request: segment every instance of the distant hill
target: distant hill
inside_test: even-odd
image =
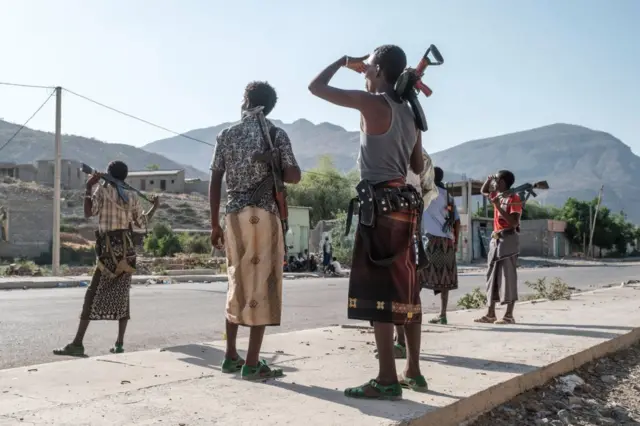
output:
[[[330,154],[337,168],[343,171],[352,170],[356,164],[359,136],[359,132],[348,132],[344,128],[328,123],[323,123],[316,125],[305,119],[301,119],[289,124],[273,119],[273,123],[287,132],[292,142],[293,149],[297,159],[303,169],[313,168],[316,164],[318,157],[323,154]],[[177,136],[156,141],[143,146],[145,150],[157,153],[184,164],[189,164],[198,169],[205,171],[209,169],[213,151],[213,147]],[[234,123],[224,123],[216,126],[188,131],[186,135],[215,145],[216,137],[220,131]]]
[[[517,183],[547,179],[552,189],[541,194],[537,199],[543,203],[562,205],[567,198],[590,199],[596,196],[601,184],[605,185],[604,204],[614,211],[624,210],[633,222],[640,223],[640,193],[637,189],[637,184],[640,180],[640,158],[634,154],[629,147],[608,133],[570,124],[554,124],[548,126],[500,136],[467,142],[437,153],[430,153],[435,163],[445,170],[445,180],[452,181],[464,176],[482,179],[489,174],[505,167],[515,172]],[[358,132],[351,132],[329,123],[314,124],[301,118],[290,125],[273,119],[275,124],[287,131],[291,138],[294,151],[303,169],[313,168],[320,154],[330,154],[339,170],[348,171],[355,167],[359,141]],[[179,137],[175,137],[150,143],[143,148],[160,154],[204,171],[208,170],[213,148]],[[187,135],[215,144],[215,136],[231,123],[225,123],[217,126],[190,131]]]
[[[108,161],[120,159],[126,162],[131,170],[144,170],[148,165],[156,164],[162,169],[185,169],[186,177],[201,178],[207,177],[205,173],[193,167],[180,164],[161,155],[128,145],[122,144],[112,144],[99,141],[95,139],[71,135],[63,135],[62,142],[62,158],[81,161],[99,169],[106,167]],[[54,137],[52,133],[24,128],[10,144],[0,151],[0,162],[34,163],[38,160],[49,160],[54,158]],[[4,144],[17,130],[19,126],[15,124],[0,120],[0,145]]]
[[[517,183],[547,179],[551,187],[550,191],[542,191],[538,199],[544,203],[560,205],[569,197],[587,200],[596,197],[601,185],[605,185],[603,203],[613,211],[624,210],[632,221],[640,224],[640,193],[637,188],[640,177],[640,157],[636,156],[627,145],[608,133],[570,124],[555,124],[547,126],[510,134],[467,142],[432,155],[434,162],[444,169],[464,173],[470,177],[481,178],[500,169],[510,169],[515,173]]]

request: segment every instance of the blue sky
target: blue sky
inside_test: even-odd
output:
[[[243,88],[249,80],[267,80],[276,87],[280,100],[272,116],[290,122],[303,117],[314,122],[332,122],[354,131],[359,126],[357,113],[328,104],[308,94],[307,84],[321,69],[344,54],[361,56],[379,45],[393,42],[404,48],[413,66],[429,44],[436,43],[445,58],[445,66],[428,70],[424,80],[435,90],[431,99],[421,98],[431,128],[424,138],[425,148],[432,153],[475,138],[486,137],[558,122],[577,124],[609,132],[640,153],[639,125],[640,73],[640,0],[459,0],[390,2],[379,0],[326,0],[316,3],[288,0],[254,0],[234,1],[202,0],[27,0],[4,2],[0,19],[2,50],[0,81],[62,86],[181,132],[237,120]],[[92,105],[66,94],[63,101],[63,131],[137,146],[171,135]],[[0,87],[0,118],[22,123],[48,95],[45,90]],[[344,88],[363,88],[361,76],[341,69],[333,83]],[[30,124],[37,129],[53,130],[53,101]]]

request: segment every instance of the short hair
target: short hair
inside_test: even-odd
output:
[[[107,173],[111,176],[119,180],[123,181],[127,178],[128,174],[128,166],[124,162],[117,160],[110,162],[107,168]]]
[[[405,52],[398,46],[394,45],[384,45],[374,49],[374,57],[375,65],[379,65],[380,69],[384,72],[386,82],[394,85],[407,66],[407,60]]]
[[[333,257],[332,260],[335,261],[338,259],[335,257]]]
[[[444,173],[442,169],[441,168],[436,166],[435,168],[434,166],[434,181],[437,183],[442,183],[444,177]]]
[[[248,84],[245,89],[244,98],[245,102],[249,107],[254,108],[259,106],[263,106],[263,114],[266,116],[272,111],[276,104],[278,98],[275,90],[268,82],[254,81]]]
[[[498,178],[504,180],[505,183],[507,187],[507,190],[511,188],[515,181],[515,177],[514,175],[511,171],[507,170],[500,170],[497,175],[498,175]]]

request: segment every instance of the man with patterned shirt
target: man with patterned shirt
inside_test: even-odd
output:
[[[91,320],[114,320],[119,322],[118,336],[114,346],[109,350],[113,353],[122,353],[124,336],[130,315],[130,289],[132,274],[135,270],[136,262],[136,255],[132,232],[134,224],[139,227],[149,223],[159,204],[159,198],[155,196],[153,205],[147,212],[143,211],[138,194],[132,191],[122,189],[122,196],[114,184],[106,181],[92,192],[93,187],[99,182],[102,174],[96,173],[87,180],[84,204],[85,217],[98,216],[98,228],[95,246],[97,257],[97,265],[86,293],[76,336],[72,343],[53,351],[54,355],[84,356],[83,338]],[[121,161],[113,161],[108,165],[107,174],[120,181],[124,181],[128,173],[128,166]]]
[[[264,118],[274,109],[277,99],[276,91],[267,82],[251,82],[245,89],[241,121],[224,130],[218,135],[211,166],[211,175],[209,192],[211,213],[211,241],[213,246],[219,249],[226,245],[228,288],[226,308],[226,323],[227,345],[222,368],[223,373],[234,373],[240,371],[242,379],[255,380],[282,376],[282,370],[272,369],[258,358],[266,326],[280,326],[282,303],[283,260],[285,253],[284,238],[280,216],[274,193],[273,173],[270,159],[279,163],[283,182],[297,184],[302,176],[293,152],[288,134]],[[239,325],[250,327],[250,337],[246,361],[239,356],[236,346],[237,334]],[[224,233],[220,225],[219,216],[222,178],[226,176],[227,196]]]
[[[494,208],[494,218],[493,229],[488,256],[487,284],[487,298],[489,305],[487,314],[474,321],[480,323],[515,324],[513,313],[515,303],[518,299],[517,280],[517,260],[519,253],[519,243],[520,219],[522,212],[522,202],[519,196],[508,191],[516,181],[513,173],[507,170],[501,170],[495,175],[489,176],[483,185],[481,190],[482,194],[490,198]],[[495,307],[497,302],[507,306],[506,312],[502,319],[497,320]],[[504,285],[502,285],[502,276],[504,276]]]

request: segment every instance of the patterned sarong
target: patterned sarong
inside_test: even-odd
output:
[[[130,292],[132,273],[128,272],[118,273],[118,263],[124,259],[129,267],[136,268],[136,252],[128,230],[123,230],[97,234],[96,244],[97,260],[101,266],[95,269],[91,282],[87,290],[81,315],[81,320],[113,320],[130,319]]]
[[[359,224],[356,234],[352,265],[349,283],[348,318],[376,322],[394,323],[398,325],[421,322],[421,314],[420,288],[417,278],[414,236],[417,227],[418,211],[407,208],[390,214],[378,215],[374,227],[370,228]],[[391,265],[387,267],[374,264],[369,258],[369,249],[374,259],[391,257],[398,254]],[[393,182],[384,183],[387,187],[405,186],[403,182]],[[365,244],[365,238],[370,245]]]
[[[421,271],[420,281],[423,288],[434,290],[435,295],[444,290],[454,290],[458,288],[458,279],[456,257],[456,251],[454,243],[450,238],[428,235],[428,239],[426,251],[428,260],[426,268]]]
[[[282,229],[280,220],[276,215],[258,207],[245,207],[240,211],[227,214],[225,218],[226,227],[225,236],[227,261],[228,287],[226,310],[226,317],[229,322],[246,326],[280,326],[282,306],[283,259],[285,254]]]

